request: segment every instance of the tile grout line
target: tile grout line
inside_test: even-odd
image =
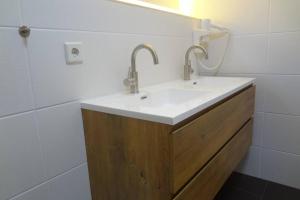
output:
[[[289,154],[287,155],[293,156],[300,157],[300,154],[289,152],[281,150],[277,150],[273,148],[267,147],[262,147],[264,146],[260,147],[261,149],[275,152],[285,154]]]
[[[8,114],[1,116],[0,115],[0,120],[7,118],[8,118],[21,115],[24,114],[32,112],[40,111],[46,109],[48,109],[56,107],[65,105],[78,102],[78,104],[81,99],[80,97],[80,99],[76,99],[60,103],[47,106],[34,108],[32,109],[30,109],[19,112]]]
[[[32,64],[29,49],[28,42],[28,38],[26,38],[22,40],[24,40],[24,44],[27,58],[27,67],[30,81],[31,93],[33,101],[33,105],[34,109],[33,110],[34,126],[36,131],[35,135],[36,135],[38,141],[39,151],[40,151],[39,154],[41,160],[42,174],[41,181],[43,182],[44,178],[45,180],[47,176],[47,170],[46,163],[45,152],[44,148],[42,144],[42,140],[41,138],[39,122],[37,114],[37,108],[36,110],[37,104],[36,93],[35,93],[32,75],[33,75],[32,68]],[[20,2],[21,12],[22,19],[23,19],[22,10],[22,3],[24,2]]]
[[[41,140],[42,142],[40,131],[39,121],[38,119],[36,107],[37,107],[37,102],[34,87],[32,75],[33,75],[32,68],[32,64],[29,49],[28,38],[23,38],[23,42],[26,54],[27,60],[27,71],[30,82],[31,95],[33,103],[33,116],[35,131],[36,132],[35,134],[37,138],[38,142],[39,151],[39,155],[41,160],[42,173],[41,182],[42,182],[46,179],[47,175],[47,168],[45,164],[46,163],[45,158],[45,153]],[[19,5],[20,9],[21,23],[22,25],[24,23],[23,6],[23,1],[20,1]]]
[[[39,187],[50,183],[54,180],[70,173],[79,168],[85,166],[83,165],[87,165],[87,161],[85,161],[71,168],[64,172],[60,173],[55,176],[40,183],[29,188],[24,191],[14,195],[15,196],[10,197],[6,200],[12,200],[12,199],[20,197],[28,192],[30,192],[38,188]]]
[[[1,26],[0,24],[0,29],[16,29],[20,27],[16,25],[3,25]]]
[[[294,76],[298,77],[300,76],[300,72],[298,73],[291,74],[287,73],[283,74],[284,73],[277,73],[261,72],[262,73],[254,72],[225,72],[227,71],[219,73],[219,75],[250,75],[267,76]],[[235,65],[233,65],[223,65],[226,67],[231,67]]]
[[[289,117],[300,117],[300,115],[296,114],[287,113],[286,115],[286,113],[282,113],[270,112],[262,112],[265,114],[277,115]]]
[[[262,152],[263,143],[264,139],[263,140],[265,125],[265,114],[267,113],[263,113],[262,116],[262,122],[263,122],[262,124],[260,136],[260,146],[261,146],[259,151],[258,166],[259,167],[258,172],[259,177],[262,177]]]
[[[56,31],[77,32],[99,33],[121,34],[130,35],[135,35],[154,36],[170,37],[181,38],[186,38],[188,37],[178,35],[170,34],[162,34],[148,33],[150,34],[139,32],[141,33],[131,32],[119,31],[99,30],[92,29],[90,30],[86,29],[58,28],[47,27],[31,26],[31,28],[38,30]],[[270,34],[283,34],[296,33],[300,32],[300,29],[294,29],[296,30],[276,31],[261,32],[253,33],[232,33],[233,37],[249,37],[262,36]],[[17,28],[20,26],[14,25],[0,25],[0,28]],[[20,21],[22,25],[23,24],[25,23],[24,21]]]
[[[51,31],[56,32],[54,31],[61,32],[73,32],[92,33],[96,33],[120,35],[129,35],[136,36],[165,37],[175,38],[182,39],[189,39],[189,37],[185,36],[176,35],[170,34],[162,34],[148,33],[150,34],[144,33],[140,33],[116,31],[102,30],[95,30],[79,29],[75,29],[51,28],[31,26],[32,30],[45,31]],[[233,33],[232,36],[235,37],[250,37],[265,36],[263,35],[268,36],[272,34],[284,34],[295,33],[300,32],[300,28],[299,30],[288,31],[276,32],[268,32],[243,34],[238,33],[238,34]],[[11,28],[19,28],[19,26],[2,25],[1,27],[0,25],[0,29]],[[25,22],[21,22],[22,25]]]
[[[148,33],[149,34],[144,33],[124,32],[121,31],[117,32],[117,31],[115,32],[107,30],[94,30],[76,29],[70,29],[52,28],[47,28],[31,26],[31,29],[34,30],[40,31],[63,32],[70,32],[89,33],[95,33],[104,34],[121,35],[140,36],[144,36],[161,37],[165,37],[183,39],[190,39],[190,37],[185,36],[175,35],[169,34],[171,35],[166,34],[162,34]]]
[[[268,7],[267,11],[268,16],[267,23],[267,41],[266,58],[266,67],[269,68],[270,64],[270,38],[271,20],[271,0],[268,0]],[[265,110],[266,104],[266,92],[264,89],[262,92],[262,109]],[[262,159],[261,152],[260,150],[259,157],[259,175],[261,178],[262,174],[261,175],[262,168],[261,170],[262,164]],[[264,130],[262,129],[261,137],[261,141],[262,143],[263,136],[263,132]],[[269,72],[268,75],[270,74]],[[263,116],[265,115],[264,113]]]

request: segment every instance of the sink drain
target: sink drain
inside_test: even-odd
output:
[[[140,99],[142,100],[147,99],[147,98],[146,94],[145,96],[141,96]]]

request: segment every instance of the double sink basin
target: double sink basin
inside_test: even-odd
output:
[[[140,119],[167,124],[174,125],[224,99],[244,88],[255,83],[255,79],[251,78],[237,77],[220,77],[200,76],[191,81],[177,80],[139,89],[141,93],[135,94],[130,94],[127,92],[85,100],[81,102],[81,107],[84,109],[96,111]]]

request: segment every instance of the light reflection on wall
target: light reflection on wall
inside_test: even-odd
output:
[[[139,0],[142,1],[158,5],[169,8],[174,9],[178,9],[179,7],[179,0]]]
[[[138,5],[152,8],[162,10],[168,12],[172,11],[173,10],[175,14],[176,13],[193,17],[197,18],[201,18],[200,17],[201,4],[203,0],[119,0],[119,1]],[[150,5],[156,5],[159,7],[154,7]]]

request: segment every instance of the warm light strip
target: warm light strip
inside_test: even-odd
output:
[[[112,0],[115,1],[123,3],[135,5],[148,8],[162,11],[175,14],[182,15],[193,18],[196,18],[192,16],[191,16],[187,13],[180,12],[182,11],[180,10],[179,10],[168,8],[161,6],[153,4],[147,2],[143,2],[138,0]]]
[[[193,0],[179,0],[179,8],[182,14],[187,15],[191,15],[193,12]]]

